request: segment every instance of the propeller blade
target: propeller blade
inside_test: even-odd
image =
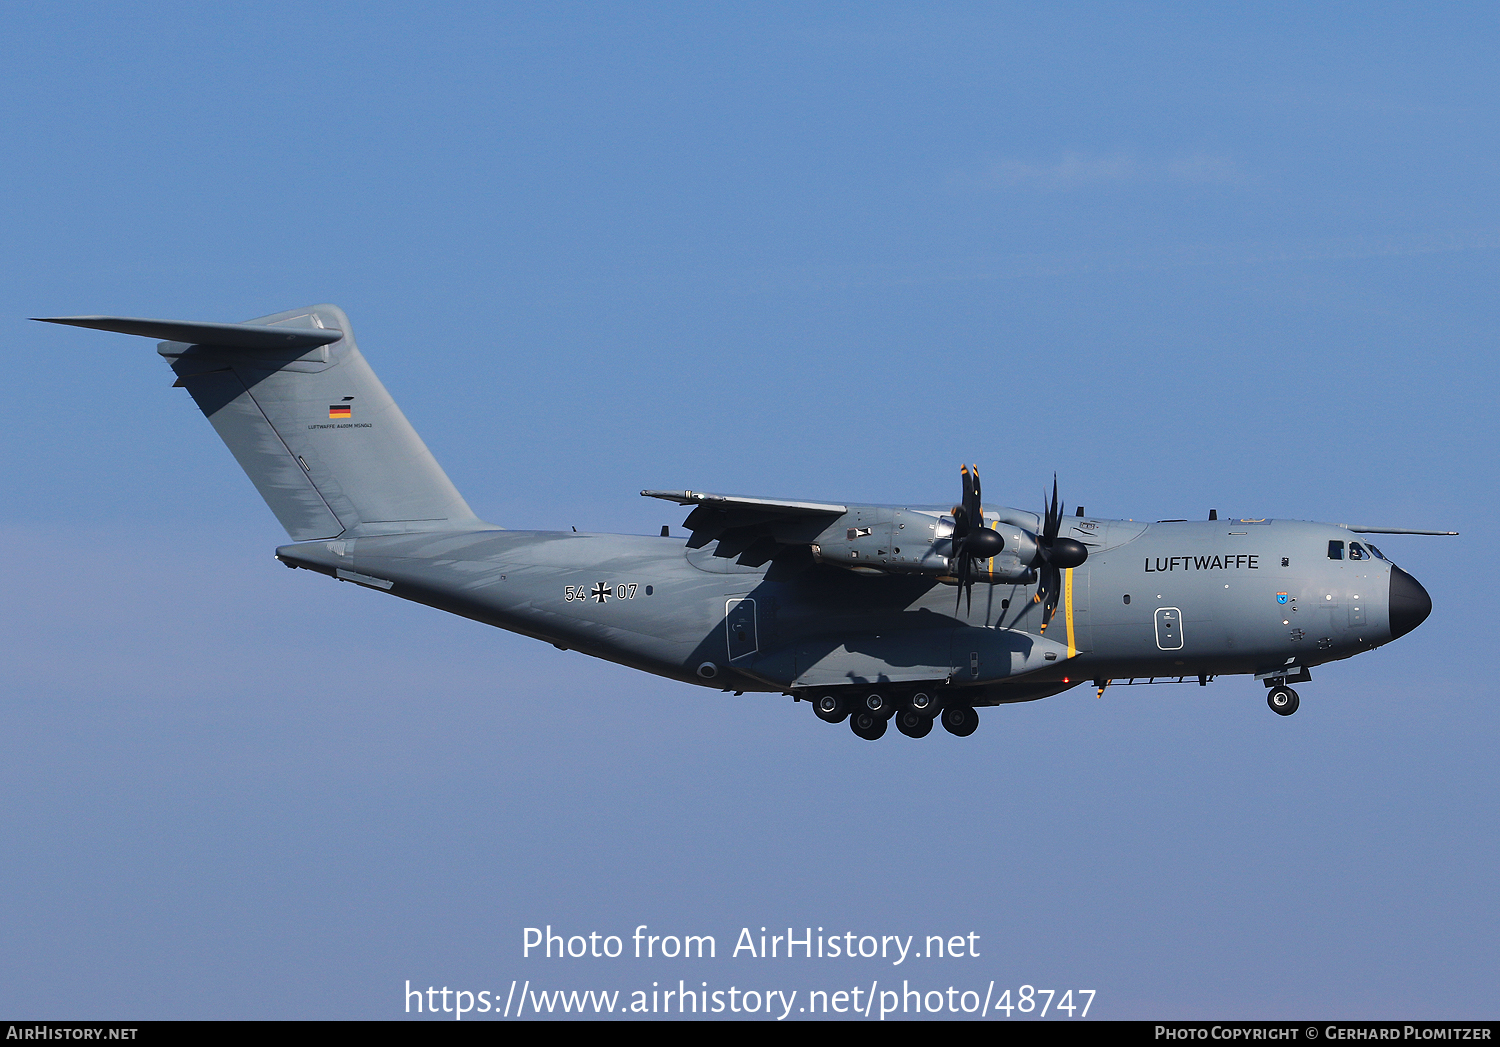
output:
[[[977,573],[974,561],[988,560],[1000,554],[1005,545],[1002,534],[986,525],[983,513],[981,484],[977,465],[965,465],[960,467],[963,486],[961,503],[952,508],[954,523],[949,569],[958,584],[959,590],[955,605],[955,615],[967,598],[969,612],[972,612],[972,592]]]
[[[1062,570],[1079,567],[1088,557],[1088,548],[1080,542],[1070,538],[1059,538],[1062,520],[1057,474],[1054,472],[1054,484],[1050,499],[1044,494],[1044,510],[1041,534],[1037,536],[1038,553],[1032,564],[1039,569],[1039,583],[1035,601],[1042,605],[1041,628],[1044,633],[1058,605],[1062,586]]]
[[[1060,579],[1057,569],[1046,563],[1040,571],[1039,585],[1035,600],[1041,605],[1042,611],[1041,632],[1045,632],[1056,606]]]
[[[991,558],[1004,546],[999,534],[986,529],[983,514],[981,487],[977,466],[963,465],[961,469],[963,490],[961,503],[954,507],[953,555],[950,567],[957,579],[959,588],[955,606],[955,614],[966,599],[968,612],[972,613],[972,593],[975,582],[974,560]]]
[[[958,591],[956,595],[955,612],[956,614],[965,594],[971,592],[971,559],[965,550],[959,552],[959,561],[957,570],[958,584]],[[970,595],[970,610],[972,607],[972,601]]]
[[[954,546],[956,555],[963,539],[968,535],[970,521],[969,512],[971,481],[968,466],[961,466],[962,488],[962,493],[960,502],[954,506],[952,513],[955,521],[953,536]]]

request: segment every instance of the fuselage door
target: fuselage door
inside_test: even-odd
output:
[[[752,598],[733,598],[727,601],[726,614],[727,647],[730,662],[758,652],[758,642],[756,624],[756,601]]]
[[[1180,650],[1183,646],[1183,635],[1180,609],[1173,607],[1158,608],[1155,614],[1155,622],[1156,638],[1159,649],[1166,650]]]

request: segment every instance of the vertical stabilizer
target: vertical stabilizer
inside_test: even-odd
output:
[[[337,306],[319,305],[259,318],[242,324],[206,324],[113,317],[58,317],[53,322],[167,339],[159,350],[239,462],[293,540],[444,530],[490,528],[475,516],[357,349],[347,317]]]

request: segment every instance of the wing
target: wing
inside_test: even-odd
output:
[[[701,548],[716,540],[718,544],[713,555],[726,558],[737,557],[740,564],[757,567],[770,561],[789,547],[809,545],[836,519],[848,512],[848,506],[825,503],[777,500],[686,491],[664,491],[642,490],[641,495],[694,506],[683,525],[692,532],[687,544],[689,548]]]
[[[1355,533],[1367,533],[1407,535],[1446,536],[1457,536],[1460,532],[1450,531],[1423,530],[1399,528],[1359,526],[1344,524],[1338,525]]]

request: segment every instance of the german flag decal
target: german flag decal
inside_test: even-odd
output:
[[[351,419],[351,405],[347,404],[338,404],[336,405],[330,405],[328,409],[328,416],[330,420],[343,419]]]

